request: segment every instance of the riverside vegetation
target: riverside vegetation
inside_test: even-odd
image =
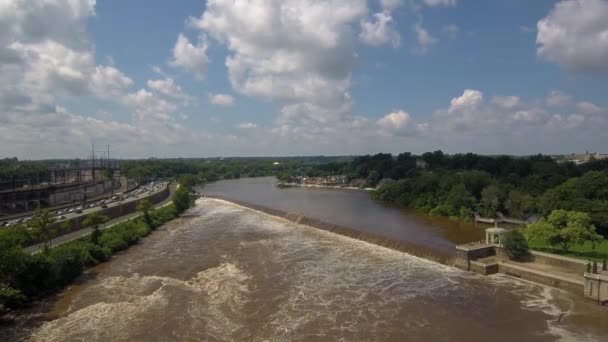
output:
[[[179,186],[172,197],[173,203],[155,210],[147,200],[140,201],[138,208],[143,215],[115,225],[102,231],[97,228],[108,219],[98,213],[92,214],[87,218],[88,224],[94,228],[93,234],[53,247],[47,242],[42,252],[32,254],[23,250],[28,243],[37,239],[49,241],[49,228],[52,224],[43,212],[37,214],[29,229],[21,227],[0,230],[0,313],[26,304],[57,291],[69,284],[87,268],[109,260],[114,253],[124,250],[149,234],[157,227],[174,218],[192,205],[192,198],[184,186]],[[42,234],[46,236],[36,238]]]
[[[381,154],[353,157],[236,158],[203,160],[192,159],[152,160],[130,161],[124,165],[125,171],[130,177],[144,179],[174,175],[179,177],[180,183],[190,186],[222,179],[238,178],[242,176],[276,176],[280,181],[295,176],[324,177],[334,175],[345,175],[348,180],[362,179],[371,187],[379,187],[371,196],[376,200],[414,209],[432,215],[448,217],[455,220],[469,221],[476,212],[483,216],[496,217],[497,213],[520,219],[549,217],[556,209],[580,213],[588,218],[584,226],[584,232],[580,234],[569,228],[560,233],[573,242],[565,248],[547,234],[525,234],[530,248],[582,258],[601,259],[608,256],[608,240],[598,238],[597,232],[604,238],[608,237],[608,160],[599,160],[577,165],[571,162],[541,155],[523,157],[503,156],[482,156],[470,153],[447,155],[439,150],[418,155],[402,153],[395,157],[390,154]],[[419,161],[424,161],[425,167],[418,167]]]
[[[482,156],[470,153],[449,155],[436,151],[417,155],[402,153],[395,158],[390,154],[380,154],[357,157],[350,161],[334,162],[316,166],[312,172],[307,169],[297,169],[293,172],[280,175],[285,179],[298,175],[313,176],[346,175],[348,179],[364,179],[370,187],[380,186],[371,196],[376,200],[438,216],[445,216],[455,220],[471,220],[475,213],[488,217],[495,217],[500,213],[512,218],[525,219],[535,216],[542,219],[526,235],[527,241],[531,248],[582,258],[601,259],[608,256],[608,212],[608,160],[598,160],[579,165],[566,161],[560,161],[548,156],[539,155],[523,157],[503,156]],[[552,214],[562,217],[566,215],[572,218],[570,225],[563,222],[555,225],[553,232],[547,224]]]

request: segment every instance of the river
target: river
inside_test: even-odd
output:
[[[136,246],[91,270],[18,327],[4,329],[4,338],[31,341],[496,341],[600,341],[608,337],[608,311],[561,291],[499,275],[484,277],[461,271],[445,265],[398,251],[290,221],[220,199],[202,198],[185,215],[163,226]],[[437,221],[406,211],[373,203],[366,192],[300,188],[278,189],[270,177],[218,182],[207,186],[203,192],[279,213],[297,213],[322,224],[343,226],[422,246],[431,253],[448,253],[454,243],[463,240],[453,229],[469,237],[480,237],[483,229],[446,221]]]

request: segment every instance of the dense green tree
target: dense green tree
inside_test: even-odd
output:
[[[504,247],[505,251],[510,258],[516,260],[520,260],[524,258],[528,255],[529,251],[528,243],[526,239],[519,229],[511,229],[506,232],[502,237],[502,243]]]
[[[469,191],[464,184],[459,183],[453,186],[447,195],[445,202],[449,212],[449,216],[461,216],[462,212],[468,214],[465,208],[472,208],[475,204],[475,199]]]
[[[57,226],[53,224],[55,223],[55,218],[51,214],[49,210],[38,208],[35,212],[33,217],[29,224],[29,225],[37,236],[39,236],[42,241],[44,245],[44,251],[47,252],[51,246],[52,238],[56,236]]]
[[[563,252],[567,252],[574,244],[589,242],[595,243],[603,238],[596,232],[596,228],[592,225],[591,220],[588,214],[580,212],[561,210],[555,210],[546,218],[542,218],[537,222],[528,226],[525,230],[525,234],[528,239],[542,239],[554,246],[559,246]]]
[[[154,223],[150,215],[150,211],[151,211],[153,207],[151,202],[146,198],[146,199],[141,200],[137,205],[137,210],[143,214],[144,220],[147,225],[152,229],[154,229],[155,228]]]
[[[518,218],[525,218],[525,216],[529,214],[534,213],[535,209],[535,201],[533,197],[529,194],[519,191],[515,190],[511,190],[508,194],[504,204],[505,208],[511,216]]]
[[[372,170],[369,174],[367,178],[368,185],[371,187],[376,187],[376,186],[380,180],[380,175],[376,170]]]
[[[102,215],[99,211],[95,211],[87,216],[83,222],[83,225],[89,227],[93,228],[93,231],[91,235],[91,240],[93,244],[98,244],[100,235],[101,235],[100,226],[101,225],[108,221],[108,217]]]
[[[174,193],[172,197],[172,200],[177,212],[177,213],[181,213],[189,208],[191,204],[191,200],[190,195],[187,189],[183,186],[179,186]]]
[[[483,189],[481,194],[480,209],[483,215],[491,217],[495,217],[497,211],[501,209],[501,206],[503,198],[503,193],[497,185],[489,185]]]

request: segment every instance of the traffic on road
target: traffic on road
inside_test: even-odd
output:
[[[141,199],[151,195],[164,189],[170,182],[150,182],[152,183],[145,184],[131,191],[123,193],[117,193],[105,199],[61,209],[54,211],[54,216],[57,221],[72,219],[79,216],[89,214],[95,211],[118,205],[127,202]],[[34,216],[27,216],[16,219],[2,222],[0,222],[0,227],[8,227],[28,223]]]

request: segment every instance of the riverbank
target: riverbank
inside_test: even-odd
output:
[[[374,188],[362,188],[345,186],[331,185],[322,185],[312,184],[290,183],[284,183],[280,182],[276,184],[279,187],[299,187],[314,188],[337,189],[351,190],[366,191],[371,192],[377,190]]]
[[[486,278],[393,250],[273,216],[249,208],[218,200],[202,198],[178,220],[172,221],[117,257],[88,271],[75,284],[48,301],[43,312],[31,324],[12,335],[0,335],[0,340],[19,340],[52,342],[116,340],[179,341],[215,339],[225,341],[260,340],[323,341],[388,340],[487,341],[488,336],[497,341],[554,341],[559,338],[592,341],[606,335],[605,317],[588,310],[584,303],[571,304],[569,294],[501,275]],[[294,191],[308,195],[318,191]],[[387,217],[395,210],[386,209]],[[32,315],[40,313],[32,307]]]
[[[445,265],[454,266],[455,251],[451,253],[440,249],[431,249],[427,246],[416,244],[411,242],[394,239],[380,234],[362,231],[349,227],[332,223],[304,215],[300,213],[288,212],[242,201],[224,198],[220,196],[209,195],[205,197],[226,202],[227,203],[263,213],[291,222],[308,226],[366,242],[379,246],[406,253],[415,256],[438,262]]]
[[[148,214],[142,214],[102,230],[96,241],[92,239],[89,231],[74,239],[51,248],[46,253],[33,253],[24,249],[17,244],[9,245],[10,241],[3,241],[3,246],[9,250],[3,252],[3,270],[10,276],[8,282],[4,282],[0,299],[0,312],[10,309],[25,307],[68,286],[87,269],[110,260],[115,253],[122,251],[135,244],[141,239],[147,236],[158,227],[180,215],[172,203],[160,208],[150,210]]]
[[[486,275],[488,265],[472,260],[472,268],[462,267],[462,257],[457,254],[457,248],[454,249],[454,253],[446,253],[440,250],[434,250],[409,242],[392,239],[388,237],[326,222],[297,213],[283,211],[232,199],[226,199],[211,195],[210,198],[235,206],[263,213],[288,222],[299,224],[358,240],[443,264],[448,266],[472,271]],[[536,269],[528,264],[521,264],[514,262],[507,262],[507,258],[503,251],[501,262],[492,260],[491,267],[497,268],[492,273],[501,273],[519,279],[523,279],[537,284],[567,291],[582,299],[584,280],[581,273],[574,276],[578,269],[567,272],[560,272],[556,266],[549,267],[553,259],[550,255],[538,252],[533,252],[541,262],[534,265],[541,265],[542,269]],[[583,270],[585,266],[582,262],[580,269]],[[546,259],[550,261],[542,261]],[[482,268],[481,272],[478,268]]]

